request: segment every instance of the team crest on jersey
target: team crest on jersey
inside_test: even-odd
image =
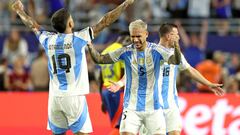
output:
[[[149,66],[152,62],[152,58],[150,56],[146,58],[146,62]]]
[[[145,59],[143,58],[139,58],[138,61],[139,66],[140,65],[144,65],[145,61]]]

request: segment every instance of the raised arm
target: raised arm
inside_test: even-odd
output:
[[[128,6],[134,2],[134,0],[125,0],[122,4],[117,7],[103,16],[97,24],[93,26],[92,27],[94,34],[94,36],[97,36],[99,33],[100,32],[106,27],[108,26],[118,19],[121,14]]]
[[[191,78],[200,83],[209,87],[216,95],[220,96],[224,95],[225,91],[221,88],[223,85],[224,84],[219,84],[213,83],[209,81],[200,74],[197,70],[192,67],[189,68],[183,72],[187,72],[187,73]]]
[[[98,64],[109,64],[114,63],[114,62],[108,53],[104,55],[100,54],[93,46],[92,43],[88,43],[88,46],[87,44],[89,52],[94,62]]]
[[[40,26],[36,21],[25,13],[23,4],[22,3],[20,0],[16,0],[12,5],[13,12],[14,10],[20,17],[23,23],[28,27],[34,32],[37,33],[38,29],[39,31]]]
[[[168,61],[168,64],[172,64],[179,65],[181,61],[181,53],[179,45],[177,42],[174,42],[174,46],[173,44],[174,48],[174,55],[171,56]]]

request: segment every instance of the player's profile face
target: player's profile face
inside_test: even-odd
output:
[[[130,37],[132,42],[135,46],[137,50],[144,50],[146,45],[146,40],[148,36],[148,32],[144,29],[138,28],[134,28],[130,30]]]

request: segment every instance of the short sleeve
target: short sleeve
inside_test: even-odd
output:
[[[161,45],[156,45],[155,47],[156,51],[158,51],[162,56],[164,60],[165,61],[169,61],[167,60],[171,57],[170,56],[174,54],[174,51],[171,51],[171,49],[166,48]]]
[[[76,32],[74,32],[74,36],[78,37],[88,42],[92,41],[94,39],[93,32],[92,28],[90,27],[88,27],[80,31]]]
[[[114,62],[117,62],[120,58],[122,54],[124,54],[125,51],[126,53],[126,49],[127,48],[123,47],[121,48],[109,53],[110,56]]]
[[[179,66],[179,70],[182,70],[180,71],[185,70],[191,67],[189,63],[187,61],[182,53],[181,54],[181,62]]]
[[[40,30],[35,33],[37,37],[38,41],[39,39],[40,44],[44,46],[47,39],[51,36],[55,34],[56,33],[46,31],[44,30]]]

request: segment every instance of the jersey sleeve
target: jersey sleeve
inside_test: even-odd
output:
[[[41,28],[40,30],[35,33],[37,38],[42,46],[45,48],[46,48],[46,46],[44,46],[48,44],[46,42],[49,37],[55,34],[56,33],[45,31],[45,30]]]
[[[164,61],[168,61],[168,60],[170,57],[171,56],[174,54],[174,51],[172,51],[169,49],[162,47],[164,46],[159,45],[155,45],[155,49],[161,54],[164,60]]]
[[[179,69],[180,71],[185,70],[191,67],[189,63],[187,61],[182,53],[181,54],[181,62],[179,66]]]
[[[92,41],[94,38],[93,34],[94,36],[93,31],[91,27],[88,27],[80,31],[76,32],[74,32],[74,34],[75,36],[84,40],[88,42]]]
[[[110,56],[113,61],[116,62],[120,59],[123,59],[121,57],[124,52],[126,52],[126,48],[124,47],[121,48],[109,53]]]

